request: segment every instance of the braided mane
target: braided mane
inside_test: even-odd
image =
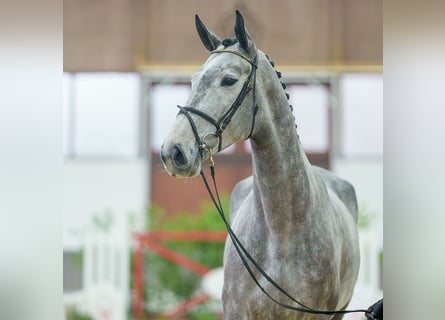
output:
[[[282,75],[282,73],[281,72],[276,70],[275,68],[275,64],[266,53],[265,55],[268,60],[270,64],[274,69],[276,73],[278,78],[281,79]],[[289,94],[285,91],[286,87],[287,87],[285,83],[280,80],[281,85],[286,96],[287,100],[289,100]],[[289,103],[289,107],[293,115],[293,106],[290,104]],[[296,129],[297,128],[297,124],[295,124]]]

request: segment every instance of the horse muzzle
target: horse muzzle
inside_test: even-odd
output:
[[[194,148],[187,148],[182,145],[178,143],[168,145],[164,145],[162,146],[160,155],[163,165],[166,170],[171,176],[178,177],[193,177],[199,174],[201,167],[200,159],[198,150],[194,150]]]

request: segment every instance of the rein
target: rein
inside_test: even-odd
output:
[[[345,310],[316,310],[305,305],[292,296],[273,280],[255,260],[243,245],[231,227],[226,218],[221,202],[216,182],[215,171],[215,165],[211,150],[209,149],[210,170],[215,194],[213,192],[210,186],[203,170],[201,170],[200,174],[209,195],[223,222],[226,228],[237,253],[250,276],[259,289],[271,300],[278,305],[286,309],[304,313],[330,315],[354,313],[362,313],[366,314],[368,320],[375,320],[384,319],[378,316],[382,314],[383,302],[383,298],[367,309]],[[248,262],[249,261],[262,276],[279,291],[301,307],[296,307],[279,301],[270,295],[266,290],[259,282]]]
[[[305,305],[293,297],[272,279],[256,261],[243,245],[231,227],[226,218],[221,202],[217,186],[215,174],[215,163],[213,157],[213,148],[207,145],[205,141],[208,136],[212,135],[218,138],[218,152],[221,150],[222,134],[248,93],[253,88],[253,116],[251,129],[247,139],[251,137],[254,127],[256,114],[258,110],[255,99],[255,88],[258,54],[255,55],[253,61],[239,52],[228,50],[215,50],[210,53],[231,53],[237,55],[251,64],[252,68],[249,75],[235,101],[220,120],[216,120],[207,114],[195,108],[177,105],[180,110],[178,114],[184,114],[187,118],[190,124],[198,146],[202,158],[202,151],[206,151],[209,153],[210,169],[213,185],[214,193],[202,169],[200,173],[207,191],[227,230],[235,249],[245,268],[258,288],[269,298],[278,305],[284,308],[295,311],[304,313],[330,315],[354,313],[362,313],[366,314],[368,320],[374,320],[383,319],[378,317],[383,307],[383,300],[380,300],[368,309],[346,310],[317,310]],[[271,284],[279,291],[287,297],[293,302],[302,307],[297,307],[281,302],[271,296],[259,282],[252,269],[251,265]],[[208,133],[201,139],[194,121],[191,114],[195,114],[210,123],[214,125],[216,129],[215,133]]]

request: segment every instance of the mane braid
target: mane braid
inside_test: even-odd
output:
[[[276,73],[278,78],[280,79],[282,75],[282,73],[276,70],[275,68],[275,64],[266,53],[265,55],[271,65],[274,69]],[[287,100],[289,100],[289,94],[285,91],[286,87],[287,87],[285,83],[280,80],[280,82],[282,86],[283,90],[285,93]],[[293,106],[289,104],[289,107],[294,118],[295,120],[295,116],[293,114]],[[297,124],[295,124],[295,128],[297,129]]]

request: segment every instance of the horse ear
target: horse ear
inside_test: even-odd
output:
[[[200,19],[198,15],[195,15],[195,22],[196,28],[202,42],[206,48],[210,51],[212,51],[216,49],[221,43],[221,41],[218,36],[217,36],[212,32],[207,29]]]
[[[246,29],[244,24],[244,20],[241,14],[237,9],[236,11],[236,18],[235,29],[234,27],[236,37],[242,48],[248,52],[254,51],[255,50],[255,46],[249,34]]]

